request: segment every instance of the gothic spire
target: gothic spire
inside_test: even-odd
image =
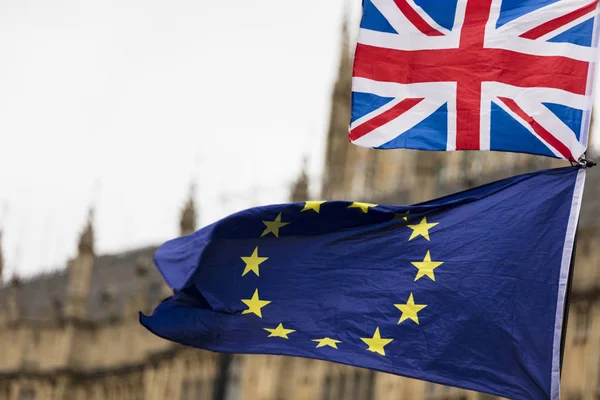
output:
[[[90,206],[86,225],[80,235],[78,246],[78,253],[76,257],[68,262],[68,276],[67,297],[64,312],[66,318],[84,319],[88,317],[88,298],[90,291],[92,275],[95,260],[94,247],[94,228],[93,224],[94,214],[94,208]]]
[[[351,2],[347,0],[344,1],[343,10],[342,32],[342,37],[341,44],[342,50],[343,52],[345,47],[345,49],[349,50],[349,22],[351,10]],[[346,53],[341,53],[344,54]]]
[[[349,2],[345,2],[344,14],[341,33],[340,53],[338,75],[333,88],[329,126],[327,136],[327,145],[325,159],[324,173],[321,191],[321,198],[326,199],[336,197],[333,192],[335,185],[339,185],[344,179],[347,154],[349,148],[348,143],[348,127],[350,123],[352,72],[353,64],[350,46],[349,25]]]
[[[19,294],[21,286],[21,280],[16,271],[13,274],[10,284],[10,288],[7,305],[7,310],[10,321],[14,321],[18,319],[20,315],[19,298]]]
[[[197,216],[195,206],[195,198],[196,184],[191,184],[189,192],[188,199],[183,210],[181,214],[180,225],[180,232],[181,236],[185,236],[195,232],[196,228],[196,220]]]
[[[340,55],[339,68],[336,86],[336,92],[340,91],[348,96],[348,88],[351,83],[353,63],[351,55],[349,26],[350,10],[349,2],[346,2],[344,6],[341,34],[340,47]]]
[[[3,231],[4,230],[0,229],[0,287],[2,286],[3,282],[4,263],[3,252],[2,241]]]
[[[303,160],[302,170],[300,175],[293,185],[291,193],[291,202],[303,202],[309,200],[309,195],[308,191],[309,181],[307,171],[307,157],[305,156]]]
[[[94,208],[89,208],[87,223],[83,231],[80,236],[78,247],[80,253],[87,252],[94,254],[94,228],[93,226]]]

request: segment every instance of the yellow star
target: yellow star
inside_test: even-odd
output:
[[[306,201],[305,204],[304,208],[300,211],[302,212],[312,210],[319,214],[320,210],[320,206],[326,201]]]
[[[259,277],[259,265],[268,259],[268,257],[259,257],[258,254],[258,246],[257,246],[250,257],[240,257],[245,262],[246,266],[243,272],[242,276],[244,276],[251,271],[255,273]]]
[[[407,304],[394,304],[395,307],[399,309],[402,313],[401,317],[398,323],[399,324],[408,319],[412,320],[417,324],[419,324],[418,316],[418,312],[428,306],[426,305],[415,304],[414,301],[413,294],[411,293],[408,300]]]
[[[341,343],[341,341],[333,339],[326,337],[327,338],[311,340],[314,342],[318,342],[318,344],[315,348],[319,348],[327,346],[337,349],[337,343]]]
[[[378,204],[362,203],[358,202],[354,202],[347,208],[359,208],[361,209],[363,213],[368,213],[368,209],[371,207],[376,207],[377,205]]]
[[[280,212],[274,221],[262,221],[266,228],[262,234],[261,237],[263,237],[270,233],[274,233],[275,237],[279,237],[279,229],[284,226],[288,225],[289,223],[281,221],[281,214]]]
[[[275,329],[266,328],[262,328],[265,330],[271,333],[268,337],[280,337],[285,339],[289,339],[287,335],[291,333],[295,332],[295,330],[287,329],[286,330],[283,326],[281,322]]]
[[[430,251],[428,251],[423,261],[419,262],[410,262],[419,270],[416,276],[415,281],[419,279],[424,276],[428,276],[431,280],[435,281],[434,270],[445,262],[431,261]]]
[[[380,336],[379,328],[377,327],[375,332],[373,338],[362,338],[360,339],[369,346],[367,350],[385,356],[384,347],[388,344],[394,340],[392,339],[385,339]]]
[[[248,309],[243,311],[242,314],[247,314],[252,313],[256,315],[260,318],[262,317],[261,309],[267,305],[271,303],[271,301],[260,300],[259,297],[258,289],[256,289],[251,299],[242,299],[241,301],[248,306]]]
[[[404,221],[408,221],[408,216],[410,215],[410,211],[408,211],[402,214],[396,212],[392,220],[396,220],[403,219]]]
[[[429,230],[440,223],[427,223],[426,217],[424,217],[421,222],[417,225],[406,225],[410,228],[414,230],[413,231],[409,239],[409,241],[413,240],[419,236],[423,236],[426,240],[430,241]]]

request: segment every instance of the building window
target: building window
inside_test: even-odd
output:
[[[437,177],[437,182],[438,184],[442,183],[446,183],[448,180],[448,174],[449,176],[448,166],[443,166],[438,170]]]
[[[361,379],[362,375],[360,371],[355,371],[353,386],[353,392],[352,394],[353,400],[361,400],[362,396],[361,395]]]
[[[347,382],[346,376],[345,374],[341,374],[339,378],[339,386],[337,399],[344,399],[346,394],[346,380]]]
[[[575,307],[575,319],[576,317],[575,325],[574,344],[582,344],[586,343],[591,316],[591,310],[589,304],[585,304],[583,305],[579,305]]]
[[[328,374],[325,378],[322,390],[322,400],[333,400],[332,391],[332,377]]]
[[[374,156],[374,153],[371,153],[371,157],[367,157],[367,165],[365,168],[365,188],[362,190],[367,190],[371,193],[376,192],[380,192],[381,188],[377,184],[377,178],[378,166],[377,161]]]
[[[202,380],[198,379],[197,379],[194,384],[195,399],[199,399],[204,398],[204,394],[203,392],[204,386]]]
[[[161,285],[159,282],[153,281],[155,282],[151,282],[148,286],[148,296],[152,298],[157,298],[160,293]]]
[[[599,367],[598,380],[597,378],[596,389],[596,397],[600,399],[600,369]]]
[[[583,398],[583,396],[581,392],[574,390],[576,391],[569,391],[566,396],[566,400],[582,400]]]
[[[426,382],[426,394],[431,394],[435,393],[436,389],[436,384],[431,382]]]
[[[231,362],[230,367],[227,374],[225,383],[226,385],[225,400],[238,400],[242,397],[241,386],[241,376],[242,376],[244,367],[243,360],[240,356],[232,356],[228,354],[224,357],[230,357]]]
[[[200,378],[195,380],[184,380],[182,383],[180,398],[182,400],[195,400],[200,399],[204,397],[202,391],[204,387]]]
[[[34,390],[32,389],[22,389],[20,393],[19,400],[35,400],[36,396],[36,394]]]
[[[188,400],[190,395],[190,386],[188,381],[186,380],[185,379],[182,383],[180,395],[180,399],[183,400]]]
[[[361,166],[357,166],[355,170],[355,174],[352,178],[351,188],[351,192],[352,198],[362,198],[365,190],[365,169]]]
[[[377,377],[376,371],[371,370],[367,372],[367,399],[374,399],[375,397],[375,389]]]
[[[313,361],[309,359],[306,359],[306,365],[304,369],[304,375],[303,373],[302,383],[306,385],[310,383],[311,381],[311,375],[313,370],[312,365]]]
[[[429,382],[428,381],[426,388],[426,398],[431,399],[436,399],[445,396],[447,396],[451,389],[449,386],[446,386]]]
[[[598,369],[598,380],[596,382],[596,398],[600,399],[600,369]]]

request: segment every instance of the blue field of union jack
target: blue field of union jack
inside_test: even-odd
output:
[[[349,138],[355,145],[381,149],[404,148],[427,150],[489,150],[527,153],[576,160],[586,151],[593,96],[594,71],[597,57],[599,0],[364,0],[360,32],[355,57],[353,78],[352,115]]]

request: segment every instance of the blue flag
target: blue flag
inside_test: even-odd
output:
[[[560,343],[566,285],[586,170],[571,167],[518,176],[425,203],[407,207],[333,201],[314,201],[259,207],[237,213],[187,236],[167,242],[156,253],[154,261],[175,294],[159,305],[150,317],[141,315],[141,323],[156,335],[189,346],[221,352],[289,355],[332,361],[516,399],[558,399]]]

